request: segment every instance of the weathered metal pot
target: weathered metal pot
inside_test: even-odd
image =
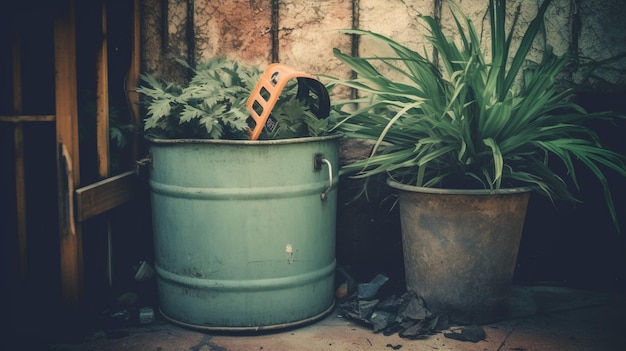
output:
[[[497,191],[481,190],[450,190],[409,186],[389,180],[388,184],[398,192],[407,289],[414,291],[424,298],[427,308],[435,313],[447,314],[452,323],[463,325],[489,323],[502,319],[506,313],[506,304],[512,281],[531,188],[502,189]]]
[[[151,162],[150,180],[158,296],[161,312],[170,321],[197,329],[220,330],[264,330],[298,325],[320,318],[328,313],[334,304],[335,237],[338,136],[264,141],[194,140],[150,140]]]

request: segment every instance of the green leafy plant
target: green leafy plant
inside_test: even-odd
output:
[[[142,85],[136,89],[142,95],[147,111],[147,117],[144,121],[144,130],[149,137],[174,139],[185,138],[220,139],[248,139],[249,113],[245,105],[251,93],[263,73],[257,68],[242,66],[237,61],[216,57],[192,67],[182,60],[176,60],[194,73],[186,86],[166,81],[150,74],[141,74]],[[322,135],[331,129],[330,120],[318,120],[309,107],[297,98],[297,84],[289,83],[283,90],[278,101],[271,114],[281,127],[273,133],[264,132],[260,137],[265,139],[288,138]]]
[[[291,138],[302,136],[320,136],[328,133],[332,127],[335,119],[331,116],[330,118],[319,118],[293,94],[285,94],[288,96],[281,97],[277,103],[278,108],[274,109],[272,116],[280,127],[275,133],[266,133],[262,136],[266,138],[278,139]],[[286,91],[295,91],[296,86],[288,86]]]
[[[529,24],[517,49],[512,49],[513,28],[505,31],[506,0],[489,0],[491,43],[487,52],[481,51],[481,42],[472,21],[455,6],[451,6],[458,42],[447,36],[439,22],[430,16],[420,16],[429,30],[428,40],[438,54],[438,59],[419,53],[388,37],[366,30],[344,30],[348,34],[367,36],[391,48],[395,55],[387,57],[358,57],[347,55],[336,49],[333,54],[356,73],[356,78],[344,79],[329,77],[329,86],[342,85],[359,90],[361,97],[337,103],[337,109],[347,103],[356,103],[359,107],[353,112],[343,112],[344,117],[338,125],[347,137],[375,140],[370,157],[345,166],[342,172],[363,178],[386,175],[397,181],[423,187],[496,189],[519,186],[530,186],[553,199],[576,200],[570,188],[579,186],[575,167],[576,159],[588,168],[603,186],[605,199],[613,219],[617,226],[617,217],[604,172],[610,170],[626,177],[626,163],[624,155],[604,148],[595,132],[585,125],[589,121],[622,118],[608,112],[588,113],[570,99],[574,91],[559,87],[557,78],[568,61],[568,57],[555,57],[548,47],[540,63],[529,62],[529,53],[536,37],[542,28],[544,16],[551,0],[544,1],[539,7],[537,16]],[[559,175],[554,169],[564,166],[567,175]]]

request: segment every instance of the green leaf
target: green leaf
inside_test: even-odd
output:
[[[365,36],[390,49],[394,53],[384,57],[351,56],[334,49],[333,55],[356,74],[352,79],[325,77],[330,87],[344,86],[358,91],[357,98],[334,103],[340,118],[335,128],[350,138],[362,138],[374,141],[373,153],[367,158],[342,167],[342,173],[362,178],[384,175],[407,183],[433,187],[492,188],[530,186],[552,199],[576,200],[567,185],[578,188],[577,165],[581,164],[594,175],[603,188],[607,207],[616,225],[615,209],[604,172],[609,170],[626,177],[626,156],[606,149],[586,123],[626,118],[609,112],[589,113],[571,99],[573,91],[556,85],[559,77],[568,61],[568,57],[556,57],[548,47],[539,63],[530,62],[528,57],[536,38],[543,29],[544,16],[552,0],[541,1],[537,15],[528,25],[518,21],[520,5],[508,12],[506,0],[489,0],[489,45],[483,53],[479,33],[471,21],[453,2],[449,3],[454,22],[454,37],[448,37],[438,20],[430,16],[417,16],[426,24],[428,41],[437,52],[438,62],[433,62],[426,49],[421,53],[379,33],[358,29],[341,30],[347,34]],[[565,175],[555,174],[554,163],[565,166]],[[513,45],[514,33],[524,33],[518,45]],[[342,110],[349,105],[356,108]]]

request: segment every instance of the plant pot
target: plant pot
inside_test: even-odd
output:
[[[334,305],[335,239],[338,136],[264,141],[196,140],[150,140],[151,164],[150,180],[155,252],[155,267],[160,310],[168,320],[191,328],[213,330],[253,330],[274,329],[302,324],[320,318],[328,313]]]
[[[511,286],[531,188],[517,188],[494,191],[484,190],[456,190],[427,188],[408,186],[389,180],[387,184],[398,191],[407,289],[423,297],[428,309],[435,313],[447,314],[451,323],[462,325],[490,323],[502,319],[506,313],[506,303]]]

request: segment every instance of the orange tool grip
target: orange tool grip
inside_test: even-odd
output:
[[[274,106],[287,82],[294,78],[305,78],[316,79],[312,75],[298,71],[286,65],[278,63],[275,63],[268,66],[260,78],[246,103],[246,107],[250,113],[255,125],[253,129],[247,131],[251,140],[257,140],[259,137],[269,117]]]

